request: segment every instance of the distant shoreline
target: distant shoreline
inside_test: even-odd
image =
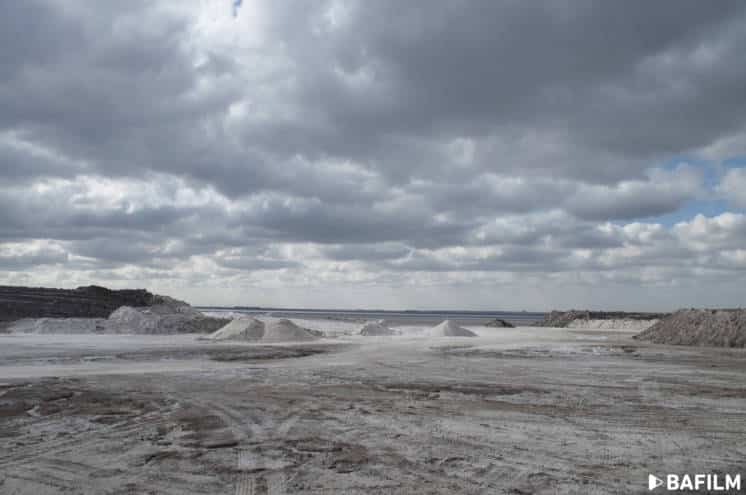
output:
[[[546,313],[517,311],[472,311],[438,310],[431,311],[421,310],[405,310],[401,311],[389,310],[340,310],[289,308],[230,307],[203,306],[195,306],[199,311],[218,312],[232,312],[256,315],[270,315],[279,317],[355,321],[380,320],[384,319],[392,323],[407,325],[435,324],[447,319],[453,320],[463,325],[481,325],[498,318],[514,323],[523,324],[540,321],[545,317]]]
[[[195,309],[207,310],[248,311],[265,311],[316,313],[328,313],[332,314],[343,313],[381,313],[404,314],[461,314],[484,315],[491,316],[505,314],[520,314],[536,316],[543,316],[549,312],[529,311],[523,311],[487,310],[483,311],[477,310],[443,310],[439,309],[427,310],[396,310],[374,309],[344,309],[322,308],[302,308],[247,306],[222,306],[194,305]]]

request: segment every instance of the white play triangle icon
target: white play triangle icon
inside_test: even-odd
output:
[[[648,490],[652,490],[663,485],[664,481],[651,474],[649,474],[648,479]]]

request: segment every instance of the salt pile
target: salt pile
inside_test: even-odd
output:
[[[12,333],[63,334],[87,334],[94,333],[121,334],[125,333],[158,335],[184,333],[210,333],[225,325],[228,320],[219,318],[213,318],[205,316],[188,306],[172,307],[165,305],[146,307],[135,307],[123,306],[113,312],[109,319],[95,318],[31,318],[18,320],[7,325],[7,330]]]
[[[428,336],[433,337],[450,337],[454,336],[459,337],[474,337],[478,336],[474,332],[459,326],[450,320],[445,320],[436,326],[430,329],[427,333]]]
[[[229,323],[207,337],[209,340],[241,340],[258,341],[264,336],[265,330],[265,324],[253,317],[242,317],[233,320]]]
[[[219,341],[224,340],[242,340],[260,343],[273,343],[307,341],[313,340],[325,336],[322,332],[301,327],[286,318],[268,322],[264,322],[252,317],[242,317],[233,320],[207,337],[206,339]]]
[[[122,306],[111,314],[105,326],[108,332],[119,333],[150,334],[203,333],[211,333],[225,325],[227,319],[209,317],[204,315],[184,302],[169,298],[164,298],[164,303],[147,307],[138,307]]]
[[[365,336],[385,336],[398,335],[397,331],[390,328],[381,321],[375,322],[369,322],[362,326],[360,330],[359,334]]]
[[[321,332],[315,331],[300,327],[293,322],[287,319],[281,319],[265,324],[265,330],[261,342],[281,342],[306,341],[315,340],[321,336]]]
[[[656,319],[645,320],[624,318],[622,319],[575,319],[568,324],[566,328],[609,330],[628,330],[643,331],[656,324],[660,320]]]
[[[94,333],[98,332],[103,333],[105,329],[106,320],[101,318],[28,318],[11,322],[8,327],[8,331],[12,333],[58,334],[81,334]]]
[[[614,311],[598,311],[580,310],[558,311],[555,310],[545,315],[542,321],[532,322],[531,326],[564,328],[572,325],[575,328],[593,328],[597,329],[606,328],[613,328],[644,329],[646,324],[652,325],[654,320],[658,320],[669,316],[669,314],[663,313],[628,312]],[[606,323],[601,323],[601,321],[612,321],[617,320],[613,325],[623,325],[621,326],[611,327]],[[589,323],[581,323],[586,320]],[[640,323],[633,322],[638,320]]]
[[[728,347],[746,347],[746,309],[686,309],[678,311],[639,334],[634,338],[665,344]]]

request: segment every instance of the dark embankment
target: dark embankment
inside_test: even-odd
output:
[[[679,345],[732,347],[746,347],[746,309],[689,309],[679,310],[636,336],[635,339],[651,341],[655,343]]]
[[[80,287],[76,289],[65,289],[37,288],[13,286],[0,286],[0,323],[25,318],[69,318],[73,317],[96,318],[106,318],[114,311],[122,306],[132,306],[136,307],[151,306],[162,302],[162,298],[143,289],[112,290],[102,287],[94,286]]]
[[[661,319],[671,315],[667,313],[624,312],[591,311],[583,310],[556,311],[556,310],[549,313],[541,320],[532,324],[533,326],[548,327],[566,327],[575,320],[620,320],[624,319],[635,320],[648,320]]]
[[[498,318],[494,318],[484,325],[488,327],[505,328],[513,328],[516,326],[506,320]]]

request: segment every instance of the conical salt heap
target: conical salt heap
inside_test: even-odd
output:
[[[213,340],[241,340],[258,341],[264,336],[265,330],[265,324],[262,322],[252,317],[242,317],[233,320],[229,323],[206,338]]]
[[[428,336],[433,337],[476,337],[476,334],[469,330],[459,326],[451,320],[445,320],[436,326],[430,329],[427,333]]]
[[[286,319],[281,319],[266,324],[264,334],[260,342],[281,342],[304,341],[317,340],[319,337],[307,329],[299,326],[290,320]]]

